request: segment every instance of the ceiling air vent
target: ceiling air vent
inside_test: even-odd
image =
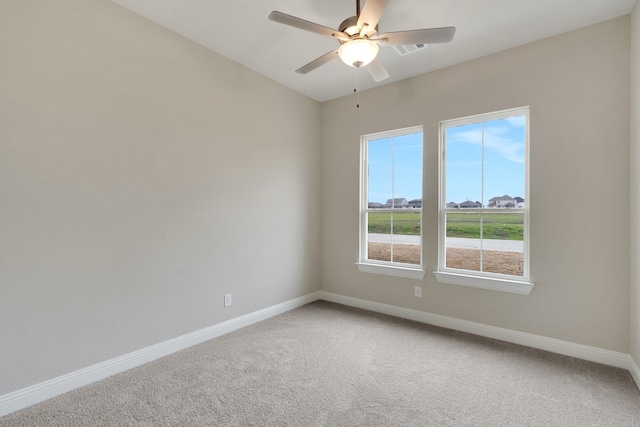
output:
[[[414,44],[410,45],[394,45],[393,47],[401,57],[418,51],[424,49],[428,47],[426,44]]]

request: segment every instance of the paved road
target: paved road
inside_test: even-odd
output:
[[[483,249],[488,250],[516,252],[523,252],[523,241],[501,240],[485,239],[483,243]],[[456,238],[447,238],[446,243],[447,247],[473,249],[480,249],[480,239]],[[419,244],[419,236],[398,235],[394,235],[393,242],[399,244]],[[374,242],[388,243],[391,242],[391,235],[387,234],[381,234],[369,233],[369,241]]]

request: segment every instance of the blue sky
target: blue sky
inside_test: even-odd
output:
[[[480,201],[486,205],[491,198],[504,195],[524,197],[524,147],[525,125],[524,116],[490,121],[479,123],[447,128],[446,134],[446,201],[460,203],[467,200]]]
[[[460,203],[467,200],[481,201],[486,205],[490,198],[507,194],[512,197],[524,197],[524,116],[508,118],[484,122],[484,126],[480,123],[447,128],[446,163],[446,201]],[[370,140],[368,145],[369,187],[368,201],[384,203],[391,198],[422,199],[422,190],[420,176],[422,165],[422,133],[416,133],[392,138]]]
[[[405,198],[409,201],[422,198],[422,183],[421,179],[422,163],[422,133],[415,133],[391,138],[386,138],[375,140],[370,140],[368,145],[369,187],[368,201],[383,203],[392,198]]]

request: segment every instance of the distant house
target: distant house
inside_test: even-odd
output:
[[[414,208],[421,208],[422,206],[422,199],[415,199],[408,202],[409,207]]]
[[[392,199],[388,199],[385,205],[385,207],[390,208],[394,207],[397,208],[405,208],[409,206],[408,202],[407,202],[406,198],[396,198]]]
[[[482,203],[481,203],[477,201],[475,202],[467,200],[468,201],[463,202],[459,204],[459,208],[481,208],[483,207]]]
[[[516,202],[516,208],[524,208],[524,199],[520,197],[515,197],[514,199]]]
[[[384,208],[385,206],[384,204],[377,202],[370,202],[369,201],[368,206],[369,209]]]
[[[455,208],[459,208],[459,204],[458,204],[454,202],[450,202],[446,204],[446,208],[452,209]]]
[[[516,199],[513,198],[507,195],[503,195],[505,196],[494,197],[489,200],[487,207],[492,208],[512,208],[516,207],[517,203]],[[523,203],[525,201],[522,199]]]

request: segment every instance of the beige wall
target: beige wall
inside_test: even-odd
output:
[[[322,247],[321,270],[322,290],[341,294],[626,353],[629,349],[629,230],[629,17],[626,16],[362,93],[357,111],[353,95],[323,104],[322,189]],[[438,121],[527,105],[531,105],[531,274],[535,287],[529,296],[436,283],[432,272],[437,266],[437,137]],[[424,208],[423,212],[425,280],[420,281],[360,273],[354,264],[358,258],[358,201],[359,135],[422,124],[425,134]],[[414,285],[424,286],[422,299],[413,297]]]
[[[630,328],[631,332],[630,347],[631,354],[636,364],[640,363],[640,229],[640,3],[636,2],[632,15],[631,48],[631,135],[630,180],[630,195],[629,199],[631,204],[630,217],[630,254],[631,290],[630,295],[631,307]]]
[[[320,105],[108,1],[54,0],[0,1],[0,395],[311,292],[319,290],[319,259]],[[223,294],[233,293],[233,307],[223,309]]]

